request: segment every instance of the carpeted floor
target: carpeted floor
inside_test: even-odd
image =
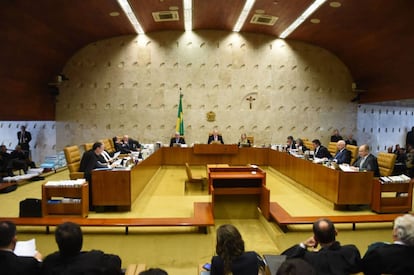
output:
[[[311,225],[291,226],[292,232],[284,233],[272,222],[268,222],[258,215],[258,218],[242,217],[244,209],[240,209],[239,213],[235,213],[236,218],[230,217],[222,219],[216,219],[216,226],[209,229],[209,234],[198,234],[195,228],[130,228],[129,235],[124,235],[124,228],[83,228],[84,234],[84,250],[95,249],[101,249],[108,253],[118,254],[122,259],[124,268],[131,263],[144,263],[149,267],[159,266],[167,270],[170,275],[195,275],[199,264],[210,261],[215,252],[215,228],[224,223],[232,223],[238,227],[246,243],[246,250],[254,250],[261,254],[278,254],[290,246],[306,239],[311,235]],[[206,190],[202,191],[198,185],[189,185],[186,192],[183,187],[186,176],[184,166],[164,166],[158,172],[139,197],[134,203],[131,212],[119,213],[90,213],[89,217],[146,217],[191,216],[194,201],[204,202],[211,199]],[[334,211],[332,204],[308,191],[272,169],[266,169],[267,175],[267,185],[271,192],[271,201],[276,201],[284,207],[291,215],[320,215],[355,214],[355,212],[342,212]],[[364,254],[368,244],[375,241],[391,241],[391,223],[385,224],[375,224],[357,225],[357,231],[352,231],[352,225],[338,225],[338,240],[344,243],[354,243]],[[43,181],[29,183],[21,186],[14,192],[7,194],[0,194],[1,207],[0,216],[17,216],[19,201],[25,198],[41,198],[41,184],[48,180],[68,179],[68,171],[63,171],[48,177]],[[38,249],[44,256],[57,250],[53,234],[45,234],[44,227],[19,227],[19,240],[25,240],[35,237]],[[205,166],[196,166],[192,168],[194,175],[205,175]],[[361,215],[371,213],[368,211],[360,211]]]

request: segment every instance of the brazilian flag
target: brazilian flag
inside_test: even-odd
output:
[[[182,100],[183,94],[180,93],[179,101],[178,112],[176,124],[176,132],[180,133],[181,136],[185,135],[184,134],[184,126],[183,115]]]

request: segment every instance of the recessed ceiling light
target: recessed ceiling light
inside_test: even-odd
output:
[[[255,13],[258,14],[264,14],[265,12],[265,11],[261,9],[259,9],[255,10]]]
[[[171,11],[175,11],[179,10],[178,6],[170,6],[169,9]]]
[[[119,12],[112,12],[108,14],[111,16],[114,17],[121,15],[120,14]]]
[[[320,23],[320,19],[316,18],[314,18],[310,20],[310,22],[316,24]]]
[[[330,7],[336,8],[341,7],[342,4],[341,3],[336,1],[333,1],[329,3]]]

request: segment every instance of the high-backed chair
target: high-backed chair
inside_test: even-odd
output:
[[[79,147],[75,145],[74,146],[64,147],[64,152],[67,164],[69,171],[69,175],[71,180],[77,179],[84,178],[84,173],[79,171],[81,157],[79,149]]]
[[[201,184],[201,190],[204,190],[204,183],[206,182],[206,178],[204,177],[194,177],[192,176],[192,172],[188,163],[185,163],[187,176],[187,180],[185,182],[185,189],[187,188],[187,184],[190,183],[197,183]]]
[[[303,143],[309,150],[313,150],[313,144],[311,140],[310,142],[310,140],[306,138],[302,138]]]
[[[356,160],[358,157],[358,146],[352,145],[348,145],[350,144],[346,145],[346,150],[347,148],[350,152],[351,150],[351,160],[350,164],[352,165]]]
[[[379,152],[377,156],[377,160],[379,168],[380,176],[390,176],[392,173],[394,169],[394,165],[396,160],[396,154],[391,153]]]
[[[111,154],[115,151],[114,147],[111,144],[110,139],[103,139],[101,142],[103,143],[106,151]]]
[[[84,146],[84,150],[85,152],[91,150],[93,147],[93,143],[86,143],[82,146]]]
[[[252,136],[248,136],[246,137],[250,144],[250,146],[253,146],[254,144],[254,137]]]
[[[331,155],[334,156],[336,155],[337,149],[337,143],[335,142],[329,142],[328,148],[327,148]]]

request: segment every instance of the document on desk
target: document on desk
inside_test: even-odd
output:
[[[33,257],[35,255],[36,251],[36,244],[35,239],[30,239],[32,240],[24,241],[17,241],[16,244],[14,251],[15,254],[19,256],[29,256]]]
[[[347,172],[357,172],[360,170],[355,168],[357,167],[355,167],[351,166],[347,164],[340,164],[339,167],[342,171]]]

